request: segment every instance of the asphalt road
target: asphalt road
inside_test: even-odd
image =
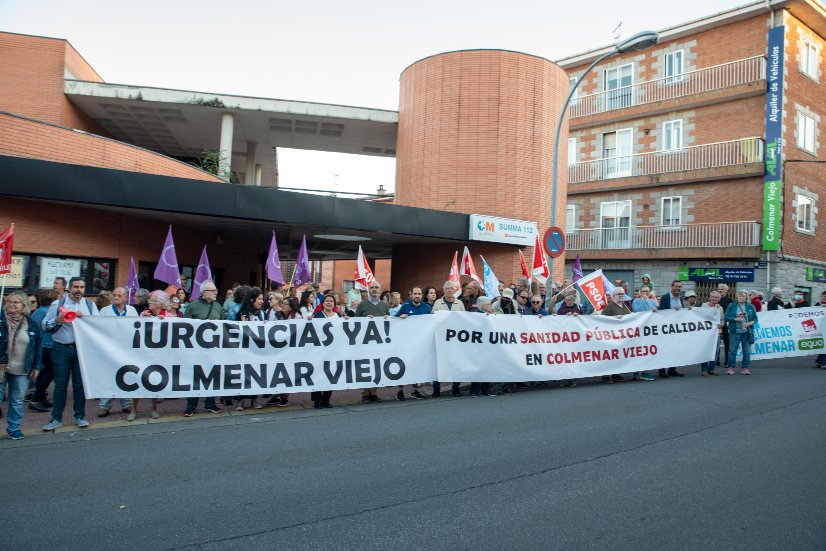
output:
[[[2,550],[59,549],[592,549],[825,549],[826,537],[826,371],[812,369],[812,357],[754,364],[753,375],[701,378],[694,367],[687,378],[524,391],[499,397],[445,398],[207,419],[49,435],[16,442],[0,439]]]

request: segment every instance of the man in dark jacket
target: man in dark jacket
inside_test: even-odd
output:
[[[670,292],[664,294],[661,298],[659,306],[659,311],[671,309],[674,310],[679,310],[685,307],[685,303],[680,295],[682,286],[682,282],[678,280],[672,281]],[[682,377],[685,375],[678,372],[674,366],[667,369],[659,369],[659,376],[663,378],[668,378],[669,376]]]

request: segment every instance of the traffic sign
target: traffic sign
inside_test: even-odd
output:
[[[562,229],[558,227],[550,227],[545,233],[543,239],[543,246],[547,254],[552,258],[560,257],[565,251],[565,235]]]

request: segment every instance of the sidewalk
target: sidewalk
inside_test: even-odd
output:
[[[121,411],[120,403],[117,399],[113,400],[109,416],[102,418],[97,417],[99,410],[99,399],[86,400],[86,419],[91,423],[87,429],[78,429],[74,424],[72,405],[72,388],[69,384],[67,403],[63,415],[64,425],[54,432],[71,432],[91,429],[186,420],[183,414],[186,404],[186,399],[163,399],[158,405],[159,419],[152,419],[149,414],[150,410],[150,399],[141,399],[136,421],[131,422],[126,421],[127,414]],[[215,414],[204,411],[203,398],[199,402],[198,409],[191,419],[237,415],[243,415],[302,409],[313,409],[314,405],[310,399],[310,393],[289,394],[289,405],[285,407],[266,406],[262,409],[249,409],[249,400],[244,400],[244,411],[236,411],[236,404],[225,406],[220,403],[220,397],[215,402],[224,410],[221,414]],[[51,412],[38,412],[28,409],[29,404],[27,401],[24,405],[24,416],[21,429],[26,437],[50,434],[41,428],[51,420]],[[361,389],[334,391],[330,403],[335,406],[361,403]],[[378,395],[382,401],[393,401],[398,388],[394,386],[378,388]],[[5,438],[6,418],[8,411],[8,402],[4,399],[0,408],[4,414],[0,424],[4,432],[0,433],[0,438]],[[412,400],[409,396],[411,389],[409,385],[405,389],[406,398]],[[259,398],[259,403],[264,404],[268,398]],[[53,395],[51,385],[48,394],[50,400]]]

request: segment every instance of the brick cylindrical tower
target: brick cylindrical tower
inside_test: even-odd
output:
[[[401,75],[395,204],[536,221],[540,234],[550,225],[551,175],[555,126],[569,88],[569,78],[562,68],[543,58],[518,52],[495,50],[467,50],[434,55],[410,65]],[[411,284],[424,265],[449,263],[454,247],[414,246],[397,247],[393,256],[393,287],[402,289]],[[498,277],[508,283],[519,276],[518,248],[512,246],[480,244],[478,248],[493,267]],[[567,128],[566,124],[560,142],[556,223],[562,227],[565,223],[567,184]],[[554,279],[562,279],[564,257],[555,260]],[[530,262],[532,246],[523,251]]]

